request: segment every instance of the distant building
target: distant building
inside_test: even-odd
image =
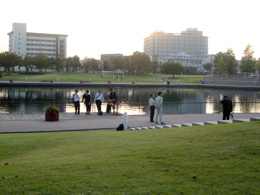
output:
[[[103,62],[104,61],[108,61],[110,57],[120,56],[123,57],[123,54],[117,53],[113,54],[101,54],[101,61]]]
[[[9,52],[13,52],[22,57],[24,57],[27,55],[34,57],[41,53],[42,54],[46,55],[48,57],[53,57],[55,58],[59,56],[59,57],[66,58],[67,56],[67,39],[68,35],[56,34],[37,33],[29,32],[26,31],[26,23],[13,23],[12,27],[12,31],[8,33],[9,37]]]
[[[180,34],[176,33],[166,33],[162,31],[157,31],[153,32],[150,36],[144,39],[144,53],[150,56],[152,61],[157,61],[161,64],[168,62],[178,62],[185,66],[197,67],[199,71],[203,69],[202,65],[202,61],[207,57],[208,53],[208,37],[204,36],[202,31],[199,31],[195,28],[189,28],[185,31],[182,31]]]

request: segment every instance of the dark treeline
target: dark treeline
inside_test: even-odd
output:
[[[39,54],[34,57],[26,55],[24,59],[14,53],[4,52],[0,53],[0,67],[3,67],[8,73],[11,71],[15,72],[15,67],[24,67],[26,72],[38,71],[41,72],[45,71],[67,72],[65,73],[74,72],[82,72],[91,73],[103,71],[114,71],[118,70],[137,75],[149,73],[159,73],[175,75],[178,74],[198,74],[198,67],[185,67],[181,64],[177,62],[167,62],[161,65],[156,61],[151,61],[149,56],[142,52],[135,51],[131,56],[112,56],[108,59],[104,61],[101,61],[94,58],[90,58],[86,57],[82,60],[76,55],[72,57],[64,58],[59,57],[55,58],[49,58],[43,54]],[[239,72],[248,74],[260,69],[260,61],[258,61],[253,57],[254,52],[251,45],[247,45],[244,51],[244,55],[241,60],[241,64],[239,66],[232,48],[228,48],[226,52],[219,52],[215,54],[213,63],[209,63],[202,65],[207,73],[215,73],[221,75],[234,75]]]

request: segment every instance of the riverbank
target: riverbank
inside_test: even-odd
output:
[[[5,81],[1,81],[0,83],[0,87],[108,87],[106,88],[113,87],[137,87],[148,88],[152,87],[163,88],[196,88],[201,89],[199,88],[212,89],[226,89],[241,90],[239,89],[248,90],[260,90],[260,86],[238,85],[226,85],[204,84],[191,84],[175,83],[171,83],[171,82],[167,84],[163,83],[134,83],[112,82],[108,83],[102,82],[40,82],[34,81],[36,82],[28,81],[15,81],[11,82]]]
[[[45,122],[45,114],[40,113],[38,114],[0,114],[0,134],[5,133],[22,133],[45,132],[52,132],[75,131],[100,130],[109,129],[116,129],[119,124],[123,123],[123,116],[121,115],[105,114],[101,116],[97,115],[97,113],[91,113],[90,115],[86,115],[82,112],[80,115],[76,115],[73,113],[60,113],[60,121],[54,122]],[[222,113],[220,114],[182,114],[184,115],[177,114],[167,114],[163,115],[163,121],[168,125],[162,126],[159,124],[151,123],[148,114],[144,115],[134,115],[128,116],[128,122],[129,128],[135,128],[135,130],[148,129],[176,127],[193,126],[199,126],[207,124],[222,124],[226,122],[222,120]],[[254,113],[256,114],[234,114],[234,120],[225,121],[230,123],[235,122],[249,122],[249,118],[260,118],[260,114]]]

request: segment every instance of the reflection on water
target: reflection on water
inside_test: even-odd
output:
[[[239,113],[260,113],[260,91],[246,91],[241,90],[239,91],[225,90],[185,89],[163,88],[115,88],[114,90],[118,96],[118,101],[120,104],[118,108],[119,113],[127,112],[130,115],[142,115],[150,112],[148,102],[151,93],[155,94],[156,97],[158,91],[162,91],[164,100],[163,111],[164,114],[175,114],[198,113],[218,113],[222,111],[221,105],[219,103],[225,94],[234,102],[234,112]],[[71,88],[6,88],[8,87],[0,89],[0,113],[28,113],[39,112],[43,113],[48,105],[54,105],[60,108],[61,112],[74,112],[74,105],[71,101],[71,97],[75,89]],[[90,92],[92,100],[93,101],[95,93],[97,92],[98,88],[87,88]],[[103,92],[105,100],[108,100],[107,88],[100,88]],[[80,88],[78,93],[81,99],[86,89]],[[85,105],[82,102],[80,105],[82,114],[86,111]],[[105,112],[106,110],[107,103],[102,103],[102,111]],[[97,112],[96,106],[93,102],[92,107],[92,112]]]

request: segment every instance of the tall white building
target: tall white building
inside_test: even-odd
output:
[[[195,28],[189,28],[185,31],[182,31],[180,34],[176,33],[166,33],[162,31],[157,31],[153,32],[150,36],[144,39],[144,53],[150,56],[152,61],[157,61],[161,64],[165,62],[178,62],[185,66],[189,66],[196,67],[200,70],[203,70],[202,61],[207,57],[208,53],[208,37],[204,36],[203,35],[202,31],[199,31]]]
[[[48,57],[53,57],[55,58],[59,56],[60,57],[66,58],[67,56],[67,39],[68,35],[56,34],[37,33],[29,32],[26,31],[26,23],[13,23],[12,27],[12,31],[8,33],[9,37],[9,52],[13,52],[22,57],[24,57],[27,55],[31,56],[35,56],[41,53],[42,54],[46,55]]]

